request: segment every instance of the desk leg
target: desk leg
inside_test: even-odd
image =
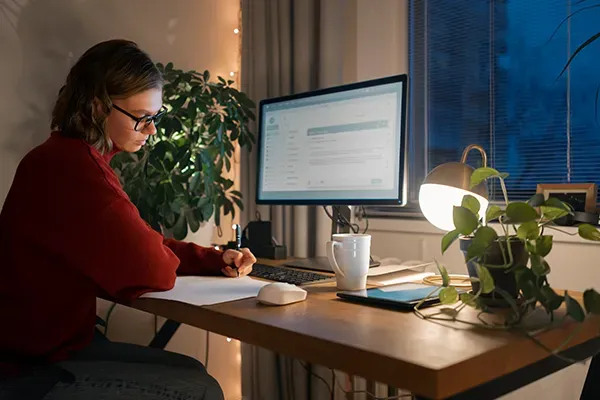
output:
[[[162,326],[149,345],[149,347],[161,349],[164,349],[171,339],[181,324],[181,323],[171,320],[166,320]]]
[[[592,358],[588,371],[584,386],[581,395],[580,400],[592,400],[600,398],[600,356],[598,354]]]

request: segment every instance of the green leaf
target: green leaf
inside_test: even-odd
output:
[[[583,322],[585,318],[585,314],[580,304],[574,299],[565,291],[564,297],[566,305],[567,310],[567,314],[576,321]]]
[[[476,268],[481,287],[481,292],[485,294],[491,293],[495,287],[493,279],[488,269],[486,267],[476,264]]]
[[[240,198],[236,197],[231,197],[232,199],[240,210],[242,211],[244,210],[244,206],[243,202]]]
[[[226,191],[230,189],[233,185],[235,183],[231,180],[227,179],[223,182],[223,190]]]
[[[465,235],[469,235],[477,228],[478,224],[478,219],[476,215],[472,213],[468,208],[462,207],[454,206],[453,213],[453,219],[455,227],[461,234]]]
[[[538,207],[544,204],[545,202],[545,198],[543,194],[539,193],[531,197],[527,202],[530,206],[534,207]]]
[[[513,202],[508,205],[506,209],[506,214],[509,219],[511,223],[523,223],[535,220],[537,219],[538,215],[536,210],[528,204],[524,202]]]
[[[236,190],[234,190],[230,192],[232,195],[240,198],[244,198],[243,197],[242,193]]]
[[[579,236],[585,239],[593,241],[600,241],[600,232],[593,226],[589,224],[583,224],[579,225],[578,230]]]
[[[198,199],[196,205],[199,208],[201,208],[207,204],[209,204],[211,201],[212,200],[208,197],[205,196]]]
[[[197,115],[197,109],[195,104],[196,103],[191,101],[188,103],[187,110],[187,115],[190,120],[193,121],[196,119]]]
[[[455,287],[451,286],[447,286],[449,287],[444,287],[439,293],[439,297],[441,304],[453,304],[457,302],[458,300],[458,293]]]
[[[485,218],[486,222],[488,222],[497,219],[501,216],[505,214],[505,211],[500,208],[501,207],[494,205],[490,205],[492,206],[489,206],[486,212],[486,216]]]
[[[189,227],[192,232],[197,232],[200,227],[200,224],[192,210],[188,208],[185,213]]]
[[[536,221],[530,221],[524,223],[520,225],[517,231],[517,236],[524,241],[527,240],[534,240],[538,238],[540,233],[540,229]]]
[[[210,202],[202,206],[202,213],[204,221],[208,221],[212,216],[214,211],[214,207],[212,203]]]
[[[554,207],[541,206],[540,208],[542,213],[543,219],[546,221],[553,221],[560,218],[567,216],[570,212],[563,209],[558,208]]]
[[[197,192],[197,190],[198,190],[202,180],[202,176],[201,172],[197,171],[192,174],[192,177],[190,183],[190,191],[193,192]]]
[[[552,311],[558,309],[561,305],[563,301],[563,297],[558,295],[550,286],[545,285],[540,288],[540,291],[544,298],[543,303],[548,311]]]
[[[515,270],[515,274],[517,282],[518,287],[523,293],[524,299],[531,299],[536,297],[536,293],[537,289],[535,285],[536,277],[530,269],[526,267],[522,267]]]
[[[179,97],[171,102],[171,105],[173,108],[172,112],[177,113],[178,113],[181,108],[184,104],[188,98],[184,95],[182,93]]]
[[[494,241],[497,237],[496,231],[492,228],[488,226],[480,227],[476,232],[470,245],[467,250],[467,259],[470,260],[476,257],[482,256],[483,254],[489,247]]]
[[[560,209],[568,212],[572,211],[570,205],[558,199],[553,197],[549,197],[544,203],[543,205],[547,207],[551,207]]]
[[[497,177],[505,179],[509,176],[507,173],[501,173],[496,170],[492,168],[486,167],[482,167],[484,168],[479,168],[474,171],[471,176],[470,183],[470,188],[473,188],[483,182],[487,179],[493,177]]]
[[[223,204],[223,207],[224,215],[227,215],[233,211],[233,208],[231,202],[227,201]]]
[[[457,230],[453,230],[445,234],[442,239],[441,246],[442,254],[444,254],[447,249],[457,240],[460,234],[461,233]]]
[[[444,287],[448,287],[450,281],[448,273],[445,267],[442,265],[436,260],[434,260],[436,264],[442,278],[442,286]]]
[[[465,195],[462,200],[462,207],[463,207],[471,211],[473,214],[478,215],[480,208],[481,207],[479,202],[474,196],[470,195]]]
[[[531,262],[531,269],[534,274],[538,277],[544,276],[546,275],[550,272],[550,268],[548,264],[543,258],[538,255],[534,254],[532,254],[530,258]]]
[[[471,307],[477,307],[475,296],[471,293],[464,292],[466,293],[460,293],[459,297],[461,301]]]
[[[583,295],[584,304],[586,309],[588,313],[596,314],[600,314],[600,294],[593,289],[587,289]]]
[[[173,227],[173,235],[176,240],[183,240],[187,235],[188,227],[186,219],[184,213],[181,213],[176,223]]]
[[[178,214],[182,212],[185,208],[186,204],[184,200],[180,198],[173,198],[170,204],[170,207],[172,211]]]
[[[543,235],[536,240],[535,250],[534,253],[541,257],[546,257],[550,252],[552,248],[553,244],[553,237],[548,235]]]
[[[572,213],[572,209],[569,205],[554,197],[549,197],[540,208],[545,221],[553,221],[560,218],[564,217]]]

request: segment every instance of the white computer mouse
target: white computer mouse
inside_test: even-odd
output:
[[[274,282],[266,285],[261,288],[257,296],[257,300],[263,304],[272,305],[284,305],[304,301],[307,296],[307,292],[303,289],[291,284],[279,282]]]

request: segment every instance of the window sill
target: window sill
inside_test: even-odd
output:
[[[424,219],[410,218],[412,219],[387,219],[369,218],[369,231],[396,233],[404,233],[430,235],[443,235],[445,232],[436,228]],[[559,227],[563,233],[552,229],[546,229],[545,233],[552,236],[555,243],[576,243],[595,246],[600,244],[600,242],[595,242],[584,239],[578,236],[576,227]],[[489,225],[494,228],[499,234],[503,234],[499,223],[493,223]]]

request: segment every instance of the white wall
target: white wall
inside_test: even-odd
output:
[[[209,70],[214,77],[218,75],[229,77],[229,72],[238,70],[239,37],[232,32],[239,22],[239,0],[0,0],[0,122],[0,207],[4,201],[19,161],[32,147],[44,141],[50,134],[49,119],[55,96],[62,85],[71,66],[84,51],[97,42],[113,38],[127,38],[135,41],[157,61],[170,62],[183,69]],[[209,372],[219,380],[229,399],[241,399],[239,356],[239,343],[211,334]],[[154,316],[118,306],[111,318],[109,336],[116,340],[147,344],[151,338],[154,328]],[[189,327],[184,327],[169,348],[204,360],[205,332]],[[207,225],[206,230],[199,233],[192,239],[200,244],[209,245],[213,227]],[[106,302],[99,302],[99,315],[105,315],[107,307]]]
[[[357,0],[357,81],[408,72],[408,49],[407,0]],[[382,257],[394,257],[404,260],[430,260],[435,257],[443,263],[453,273],[466,273],[466,268],[461,254],[456,245],[442,257],[440,253],[442,232],[422,220],[389,220],[371,220],[370,225],[373,254]],[[580,240],[564,234],[558,234],[554,236],[555,244],[548,261],[552,268],[550,283],[557,288],[573,290],[583,290],[590,287],[600,288],[600,268],[597,264],[600,254],[600,245]],[[578,399],[588,365],[575,365],[504,397],[506,399],[545,398],[543,399]]]
[[[2,204],[19,160],[33,146],[42,142],[49,135],[49,115],[58,90],[62,85],[70,67],[87,48],[100,41],[113,38],[127,38],[135,41],[157,61],[165,62],[172,61],[182,69],[209,69],[213,75],[228,76],[229,72],[238,70],[238,37],[232,30],[238,26],[239,4],[238,0],[171,0],[167,2],[156,0],[0,0],[0,112],[2,127],[0,133],[0,200]]]

